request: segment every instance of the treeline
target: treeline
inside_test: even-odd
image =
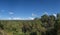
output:
[[[60,14],[55,15],[57,16],[52,15],[48,15],[46,14],[42,16],[40,17],[42,18],[36,18],[34,19],[32,24],[31,25],[29,24],[23,24],[23,25],[22,29],[25,34],[27,31],[30,32],[31,35],[37,35],[37,31],[39,35],[56,35],[60,35]],[[41,34],[39,34],[39,33],[40,33]]]
[[[42,15],[41,18],[36,18],[33,20],[0,20],[0,30],[5,30],[3,31],[7,33],[4,34],[9,35],[11,35],[9,34],[14,35],[60,35],[60,14],[55,15],[57,16],[51,15],[44,14],[46,15]],[[1,32],[0,31],[0,33],[1,33]],[[2,34],[3,34],[3,33],[2,32]]]

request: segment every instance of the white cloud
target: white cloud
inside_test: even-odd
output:
[[[30,17],[26,18],[22,18],[16,17],[17,18],[13,18],[13,20],[33,20],[35,18]]]
[[[38,16],[36,14],[32,13],[32,16]]]
[[[34,18],[33,17],[29,17],[29,19],[34,20]]]
[[[9,14],[15,14],[13,12],[9,12]]]
[[[52,14],[56,17],[57,15],[56,14]]]
[[[29,17],[25,18],[16,17],[10,18],[11,17],[7,18],[4,18],[4,20],[33,20],[34,18],[33,17]]]
[[[8,17],[10,18],[6,18],[10,20],[12,18]]]
[[[15,17],[11,19],[15,20],[21,20],[23,18]]]
[[[49,15],[47,14],[49,13],[45,12],[42,14],[46,14]]]

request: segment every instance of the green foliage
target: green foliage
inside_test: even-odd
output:
[[[60,14],[57,14],[57,16],[56,17],[52,15],[50,15],[49,16],[45,14],[45,15],[41,16],[41,18],[35,18],[34,20],[0,20],[0,30],[3,30],[4,32],[6,32],[7,35],[9,34],[9,35],[33,35],[34,34],[34,35],[41,35],[44,34],[44,35],[51,34],[51,35],[54,34],[55,35],[59,34],[60,31],[59,30],[60,30]],[[56,33],[57,31],[58,33]],[[55,34],[54,33],[55,33]]]

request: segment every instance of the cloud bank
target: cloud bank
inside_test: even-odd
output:
[[[2,20],[34,20],[34,18],[33,17],[29,17],[25,18],[16,17],[10,18],[11,17],[7,18],[0,19]]]

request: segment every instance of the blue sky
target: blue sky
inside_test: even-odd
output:
[[[60,0],[0,0],[0,19],[12,19],[10,18],[17,19],[32,19],[36,17],[40,17],[42,15],[46,13],[46,14],[51,15],[49,14],[54,14],[54,15],[58,13],[60,13]]]

